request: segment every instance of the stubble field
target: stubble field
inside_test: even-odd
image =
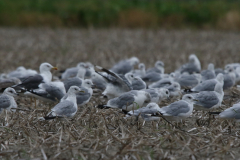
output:
[[[182,123],[172,125],[161,119],[159,122],[144,122],[140,117],[126,120],[121,112],[113,109],[105,110],[97,109],[93,106],[104,102],[96,95],[87,105],[81,108],[73,119],[64,121],[55,120],[43,122],[37,118],[47,114],[54,104],[47,104],[37,100],[37,108],[29,98],[18,98],[17,102],[19,109],[16,113],[2,112],[0,116],[0,157],[4,159],[118,159],[224,159],[230,158],[235,159],[239,158],[240,137],[239,124],[232,121],[220,120],[213,117],[209,118],[208,113],[196,112]],[[132,56],[136,56],[149,67],[154,65],[155,60],[162,60],[165,64],[165,69],[168,74],[187,61],[188,54],[194,53],[198,56],[202,64],[202,69],[206,68],[208,63],[212,62],[218,67],[224,67],[225,63],[240,62],[240,33],[236,32],[173,30],[153,30],[89,29],[49,29],[45,28],[37,29],[13,29],[0,28],[0,73],[7,72],[21,66],[37,69],[41,62],[48,62],[62,70],[68,67],[75,66],[78,62],[85,61],[108,68],[118,61]],[[222,110],[239,101],[240,92],[235,88],[224,93],[226,97],[223,103]],[[164,102],[161,107],[172,102]],[[53,75],[59,75],[59,72],[54,72]]]

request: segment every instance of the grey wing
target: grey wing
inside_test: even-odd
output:
[[[215,81],[217,80],[207,80],[209,81],[205,81],[201,83],[200,83],[192,89],[194,90],[192,91],[214,91],[215,86],[217,82]]]
[[[176,102],[175,102],[166,107],[161,108],[161,110],[164,110],[167,115],[173,116],[177,116],[182,113],[186,113],[189,112],[190,108],[189,109],[188,103],[187,103],[183,101],[178,101]]]
[[[4,79],[0,81],[0,88],[5,88],[10,87],[14,85],[20,84],[22,82],[18,79],[16,78],[12,78],[10,79]]]
[[[75,78],[70,78],[64,81],[63,84],[64,82],[64,86],[66,90],[66,93],[71,86],[76,86],[81,87],[82,83],[82,80],[80,78],[74,77]]]
[[[141,90],[146,88],[146,84],[142,81],[138,80],[134,80],[132,83],[132,86],[133,90]]]
[[[45,83],[46,84],[42,84],[48,94],[53,97],[58,99],[59,101],[64,95],[64,94],[61,90],[61,89],[53,85],[49,85]]]
[[[149,82],[155,82],[161,80],[161,74],[160,74],[156,72],[149,72],[151,73],[147,73],[146,75],[142,77],[142,80]]]
[[[74,107],[74,103],[70,101],[66,100],[65,100],[61,102],[56,105],[52,110],[57,116],[64,116],[69,117],[74,113],[75,113],[77,109]]]
[[[41,75],[37,74],[36,75],[28,77],[22,81],[22,83],[16,86],[13,87],[22,87],[28,90],[37,89],[38,89],[38,87],[40,83],[44,83],[43,78]]]
[[[225,74],[224,77],[224,83],[223,88],[224,90],[229,88],[233,86],[234,84],[234,82],[231,77],[227,74]]]
[[[240,119],[240,104],[234,104],[233,106],[225,110],[218,115],[222,118],[231,118]]]
[[[210,70],[205,70],[201,72],[203,82],[204,81],[210,79],[214,79],[216,77],[215,72],[214,72]]]
[[[162,71],[158,69],[154,67],[155,68],[151,68],[146,71],[148,73],[152,72],[156,72],[162,74],[161,72]]]
[[[4,109],[9,107],[11,105],[10,100],[8,97],[9,96],[3,95],[1,95],[0,98],[0,109]]]
[[[76,94],[77,98],[77,104],[79,105],[88,100],[89,100],[90,97],[91,99],[91,95],[92,94],[88,93],[88,90],[82,87],[81,86],[81,90],[85,91],[83,92],[81,92]]]
[[[183,76],[178,79],[178,83],[183,87],[192,87],[197,85],[198,84],[198,80],[193,75],[189,75],[187,76]]]
[[[76,76],[78,72],[78,68],[77,67],[74,67],[70,68],[66,69],[66,70],[61,76],[62,79],[70,78],[71,77],[75,77]]]
[[[187,72],[191,74],[195,72],[198,73],[200,72],[198,68],[196,67],[197,66],[192,63],[188,63],[184,65],[178,70],[180,70],[180,74],[181,73]]]
[[[113,107],[122,108],[126,107],[132,104],[133,104],[134,100],[135,102],[134,95],[130,93],[126,93],[122,95],[113,99],[109,100],[110,107],[113,106]]]
[[[124,60],[121,61],[112,67],[110,70],[118,74],[125,74],[131,71],[132,69],[132,67],[128,61]]]
[[[195,102],[196,105],[202,106],[206,108],[210,108],[217,104],[219,101],[218,97],[217,96],[214,92],[210,91],[204,91],[202,92],[201,92],[197,94],[196,95],[195,97],[198,101]]]

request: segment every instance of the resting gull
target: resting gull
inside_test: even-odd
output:
[[[194,87],[200,83],[201,79],[201,75],[199,74],[193,74],[189,75],[188,73],[185,73],[183,74],[178,78],[175,80],[180,84],[181,88],[185,89],[189,89]]]
[[[25,67],[21,66],[16,69],[16,70],[9,73],[8,73],[7,77],[9,78],[11,78],[9,77],[14,78],[12,77],[17,78],[21,80],[31,76],[35,76],[33,75],[38,74],[37,71],[30,69],[26,69]]]
[[[85,69],[86,65],[84,62],[79,62],[81,63],[78,63],[76,67],[69,68],[64,71],[64,73],[62,73],[61,78],[61,79],[65,79],[73,77],[76,77],[77,73],[78,75],[79,67],[84,67]]]
[[[214,68],[214,64],[210,63],[208,66],[208,69],[206,70],[201,71],[202,79],[202,81],[209,80],[210,79],[214,79],[216,76]]]
[[[92,88],[93,84],[91,80],[89,79],[85,79],[82,84],[81,86],[81,90],[85,91],[83,92],[77,93],[77,102],[78,106],[82,106],[88,103],[92,96],[93,92]]]
[[[186,64],[185,64],[178,69],[177,72],[183,73],[186,72],[190,74],[196,73],[200,73],[201,69],[201,65],[199,60],[195,54],[191,54],[189,57],[189,62]]]
[[[138,70],[134,70],[130,72],[135,76],[137,76],[141,77],[145,75],[146,74],[145,65],[144,63],[140,63],[138,66],[139,69]]]
[[[214,91],[202,91],[198,93],[193,94],[194,97],[197,101],[194,102],[194,109],[199,110],[208,110],[219,107],[221,105],[223,98],[224,94],[223,89],[223,85],[221,83],[217,83],[215,87]]]
[[[126,74],[125,75],[125,76],[128,81],[131,85],[133,90],[137,90],[146,89],[146,83],[139,77],[134,76],[134,74],[132,73],[128,73]]]
[[[155,67],[153,68],[148,69],[147,72],[147,73],[152,72],[156,72],[162,74],[164,74],[164,63],[162,61],[158,61],[155,63]]]
[[[174,102],[169,105],[159,109],[159,111],[167,120],[172,121],[178,121],[182,119],[186,118],[190,116],[193,110],[193,104],[195,100],[193,96],[189,94],[187,94],[182,97],[182,100]]]
[[[85,67],[79,66],[78,71],[78,73],[76,77],[70,78],[67,79],[63,81],[66,91],[68,91],[68,89],[72,86],[76,86],[80,87],[82,84],[82,82],[84,79],[86,71]]]
[[[195,92],[206,91],[214,91],[215,86],[217,83],[221,83],[223,86],[224,82],[224,77],[222,73],[219,73],[215,79],[212,79],[204,81],[201,83],[200,83],[196,86],[189,91]]]
[[[181,90],[180,84],[178,82],[174,82],[170,85],[165,87],[164,88],[168,89],[170,93],[170,97],[175,98],[177,98],[182,95]]]
[[[132,57],[132,58],[125,60],[123,60],[114,65],[110,70],[114,72],[115,73],[119,74],[123,74],[123,75],[131,71],[134,67],[136,65],[139,63],[139,59],[136,57]]]
[[[140,108],[136,110],[130,111],[127,113],[126,117],[134,116],[138,116],[140,115],[145,121],[149,121],[158,120],[160,119],[160,117],[156,117],[156,114],[157,116],[160,110],[160,106],[159,108],[158,104],[154,103],[149,103],[146,107]]]
[[[17,108],[17,105],[15,101],[14,96],[17,96],[18,95],[14,89],[9,87],[10,88],[6,88],[3,93],[4,94],[0,95],[0,112],[5,109],[8,110],[10,110],[12,108]]]
[[[67,118],[71,118],[76,114],[78,107],[77,108],[76,95],[77,93],[82,92],[80,88],[76,86],[71,86],[67,93],[68,96],[63,100],[51,109],[51,112],[47,114],[47,116],[39,118],[41,120],[46,120],[53,119],[57,117],[61,118],[65,117]]]
[[[162,88],[151,88],[153,89],[148,89],[142,90],[148,92],[150,94],[151,98],[151,102],[159,103],[163,100],[168,99],[170,95],[170,91],[169,93],[168,89]]]
[[[226,71],[225,69],[226,74],[224,74],[224,82],[223,89],[225,90],[229,89],[235,85],[236,77],[235,70],[231,67],[229,67]]]
[[[102,105],[97,106],[100,108],[103,107],[115,108],[122,109],[128,111],[140,108],[147,104],[151,101],[151,97],[150,94],[144,91],[139,91],[134,90],[124,93],[118,97],[114,98],[109,100],[106,105],[100,106]]]
[[[31,76],[22,81],[22,83],[18,85],[13,86],[13,88],[19,89],[23,89],[30,90],[37,89],[39,85],[39,84],[44,83],[46,83],[51,82],[52,78],[52,73],[50,72],[52,69],[57,70],[57,68],[52,66],[51,64],[47,63],[42,63],[40,66],[40,74],[37,74],[33,76]]]

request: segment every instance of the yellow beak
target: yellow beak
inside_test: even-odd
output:
[[[58,70],[58,68],[57,67],[53,67],[52,70]]]

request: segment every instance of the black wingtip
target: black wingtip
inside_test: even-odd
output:
[[[218,115],[222,112],[208,112],[208,114],[213,115]]]
[[[46,117],[42,117],[46,120],[51,120],[56,118],[56,116],[51,116],[53,117],[44,116]]]
[[[96,107],[96,108],[103,109],[108,109],[112,108],[105,105],[99,105],[97,106]]]
[[[129,111],[122,109],[122,112],[125,114],[132,115],[128,113],[130,112]]]

